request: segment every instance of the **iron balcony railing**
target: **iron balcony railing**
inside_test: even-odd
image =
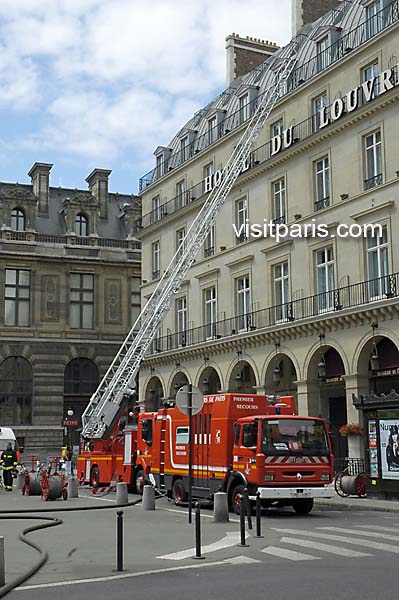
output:
[[[369,178],[364,181],[364,189],[367,190],[371,189],[383,183],[383,177],[382,173],[381,173]]]
[[[111,248],[118,249],[141,250],[141,242],[137,240],[115,239],[85,236],[45,234],[29,231],[21,231],[3,230],[0,234],[0,239],[4,241],[25,242],[54,245],[58,245]]]
[[[333,43],[327,48],[296,68],[290,77],[286,89],[282,91],[282,97],[294,90],[346,56],[351,52],[364,44],[399,20],[399,0],[395,0],[380,11],[366,20]],[[139,191],[142,192],[147,187],[200,152],[219,140],[224,136],[239,127],[251,117],[262,95],[255,99],[228,116],[213,128],[206,132],[184,147],[184,151],[178,149],[168,157],[165,161],[158,165],[139,180]],[[245,84],[256,85],[262,77],[265,70],[269,68],[269,62],[267,61],[251,72],[251,76]],[[222,95],[228,95],[226,90]]]
[[[138,230],[149,226],[162,220],[168,216],[195,202],[201,200],[210,192],[205,189],[204,180],[185,190],[183,194],[179,194],[159,207],[144,215],[136,221],[136,229]],[[295,144],[308,138],[316,134],[320,127],[320,120],[316,121],[317,114],[313,115],[292,127],[292,144]],[[272,143],[270,139],[269,141],[254,150],[251,155],[248,165],[250,169],[268,161],[273,158],[272,150]],[[365,181],[365,185],[370,185],[369,189],[382,183],[382,175],[378,175],[368,184],[369,179]],[[359,93],[359,109],[364,105],[364,97]],[[399,70],[397,65],[393,69],[393,77],[399,77]],[[329,118],[331,105],[327,107],[326,117]],[[283,147],[278,154],[280,154],[288,149]],[[375,96],[370,102],[375,101],[378,96]]]
[[[323,198],[315,202],[315,211],[317,211],[321,210],[330,206],[330,196]]]
[[[231,336],[266,328],[295,323],[304,319],[324,316],[329,314],[333,315],[345,309],[363,306],[373,302],[399,297],[399,272],[348,286],[337,288],[333,290],[269,307],[210,323],[178,333],[170,333],[157,339],[157,343],[154,348],[156,352],[162,352],[169,351]]]

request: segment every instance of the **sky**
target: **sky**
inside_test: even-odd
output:
[[[27,174],[34,162],[54,163],[50,185],[86,189],[85,179],[94,168],[111,169],[110,192],[138,193],[138,179],[154,167],[154,150],[159,145],[166,145],[197,110],[226,88],[226,69],[225,38],[232,33],[264,39],[283,45],[289,41],[291,28],[291,0],[125,0],[0,0],[0,181],[30,183]]]

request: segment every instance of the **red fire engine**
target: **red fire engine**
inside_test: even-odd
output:
[[[250,499],[254,500],[258,491],[263,505],[292,506],[298,514],[307,514],[312,509],[314,497],[332,497],[333,458],[328,431],[324,419],[296,416],[293,396],[282,397],[277,403],[262,395],[220,394],[205,397],[204,407],[193,419],[193,497],[210,498],[218,489],[227,492],[230,506],[235,512],[239,512],[240,500],[244,487],[248,488]],[[188,418],[175,406],[152,413],[140,413],[138,427],[134,430],[127,428],[108,441],[110,451],[105,448],[83,453],[79,460],[87,481],[94,483],[109,481],[113,473],[117,480],[124,481],[141,492],[144,477],[150,474],[159,490],[163,490],[178,503],[187,500],[188,481],[189,435]]]

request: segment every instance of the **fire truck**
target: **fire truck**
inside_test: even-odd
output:
[[[281,397],[277,403],[273,397],[261,395],[219,394],[204,397],[204,405],[201,411],[193,417],[193,497],[210,499],[217,490],[227,492],[230,508],[238,513],[243,489],[247,488],[251,500],[255,500],[258,491],[263,506],[292,506],[298,514],[306,514],[312,510],[314,498],[332,497],[333,458],[330,439],[325,421],[311,417],[303,417],[295,415],[295,405],[293,396]],[[140,413],[136,428],[118,426],[108,442],[99,442],[91,449],[84,450],[78,460],[79,470],[84,479],[94,485],[109,482],[113,479],[125,482],[140,494],[145,478],[150,476],[157,488],[164,492],[178,504],[186,501],[188,488],[189,426],[188,418],[174,405],[151,413]]]

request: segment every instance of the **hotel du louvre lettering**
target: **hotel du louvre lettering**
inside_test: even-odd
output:
[[[397,72],[396,79],[393,67],[384,71],[378,76],[370,79],[364,82],[358,87],[351,90],[341,97],[335,99],[330,107],[324,107],[320,110],[319,115],[318,130],[321,130],[328,125],[337,121],[345,115],[353,112],[359,108],[361,96],[365,105],[374,99],[374,90],[379,83],[378,97],[398,86],[399,86],[399,63],[396,67]],[[270,141],[270,156],[273,157],[283,150],[289,148],[294,142],[294,125],[283,131],[281,135],[274,136]],[[213,174],[203,179],[204,191],[206,194],[219,185],[223,177],[222,168]],[[253,156],[246,161],[241,171],[242,172],[248,171],[253,165]],[[295,138],[296,143],[301,139]]]

